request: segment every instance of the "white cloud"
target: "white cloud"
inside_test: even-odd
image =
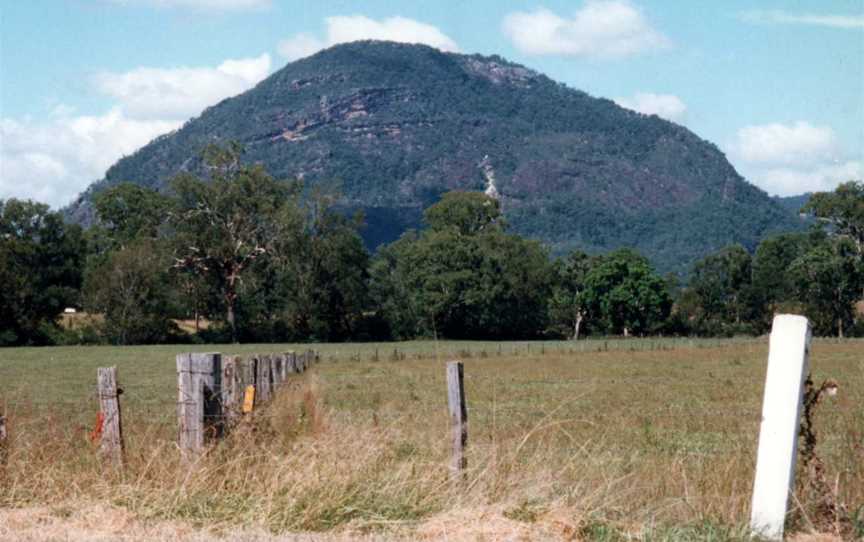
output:
[[[66,205],[91,183],[103,177],[107,169],[121,157],[132,153],[156,137],[179,127],[184,121],[224,98],[243,92],[265,77],[270,72],[271,60],[268,54],[254,58],[226,60],[215,68],[139,68],[123,73],[102,73],[95,77],[95,90],[113,98],[114,103],[106,113],[99,115],[76,115],[74,109],[64,104],[55,106],[49,119],[37,122],[29,119],[0,118],[0,198],[30,198],[57,206]]]
[[[686,115],[687,108],[685,104],[679,97],[670,94],[636,93],[633,97],[625,98],[616,98],[614,101],[621,106],[634,111],[648,115],[654,114],[665,119],[676,122],[682,122]]]
[[[265,53],[258,57],[243,59],[229,59],[215,68],[150,68],[144,67],[121,73],[103,72],[94,78],[99,91],[118,100],[130,117],[145,119],[185,119],[197,115],[206,107],[214,104],[223,99],[243,92],[256,84],[270,73],[271,57]]]
[[[211,11],[232,11],[267,8],[272,4],[271,0],[110,0],[111,2],[121,4],[137,4],[148,5],[161,8],[182,8]]]
[[[289,60],[294,60],[309,56],[327,47],[327,43],[306,33],[302,33],[281,41],[278,45],[278,51],[280,55]]]
[[[807,14],[795,14],[780,10],[767,11],[763,10],[751,10],[739,13],[739,18],[746,22],[761,24],[798,24],[820,26],[845,29],[864,29],[864,15],[839,15]]]
[[[106,169],[122,156],[130,154],[157,136],[177,128],[181,121],[139,120],[128,118],[118,106],[105,114],[97,116],[71,116],[62,110],[46,122],[34,122],[28,119],[21,121],[5,118],[0,120],[0,199],[13,197],[22,199],[31,198],[57,207],[67,204],[91,183],[104,175]]]
[[[842,182],[850,180],[864,178],[864,162],[852,160],[828,164],[824,164],[809,168],[798,169],[788,168],[771,168],[754,172],[753,181],[764,190],[771,194],[785,196],[817,191],[832,191]]]
[[[806,164],[813,164],[835,159],[838,152],[838,143],[832,128],[825,126],[816,126],[804,121],[799,121],[791,125],[777,123],[744,127],[737,132],[736,139],[731,148],[732,152],[746,162],[777,165]]]
[[[312,54],[324,48],[338,44],[361,40],[382,40],[406,43],[422,43],[446,51],[458,51],[458,46],[454,41],[435,26],[400,16],[383,19],[379,21],[360,15],[336,16],[326,18],[326,38],[322,39],[304,33],[296,35],[279,43],[278,49],[281,55],[289,60],[295,60]]]
[[[527,54],[544,55],[562,55],[606,58],[623,57],[668,47],[670,40],[652,27],[637,7],[627,0],[588,0],[569,18],[565,18],[543,7],[532,12],[516,12],[506,15],[503,24],[503,31],[520,51]]]
[[[741,172],[756,185],[774,195],[793,195],[814,191],[829,191],[834,189],[839,183],[864,176],[864,161],[860,156],[846,157],[832,127],[814,125],[803,120],[788,125],[777,123],[749,126],[739,129],[734,140],[727,147],[730,158]]]

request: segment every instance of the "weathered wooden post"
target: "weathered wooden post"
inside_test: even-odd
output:
[[[447,390],[452,446],[452,453],[450,467],[451,479],[461,478],[467,466],[467,460],[465,453],[468,435],[467,428],[467,410],[464,391],[464,371],[462,362],[455,361],[447,363],[446,371],[447,377]]]
[[[297,373],[303,373],[306,369],[306,356],[305,352],[304,352],[297,355],[296,357]]]
[[[276,354],[272,357],[273,361],[273,368],[272,366],[274,385],[277,387],[281,386],[283,379],[283,371],[284,357],[280,354]]]
[[[287,379],[290,372],[290,359],[287,353],[281,353],[280,356],[282,361],[281,364],[281,381],[284,383]]]
[[[4,468],[8,460],[8,448],[9,444],[8,439],[8,432],[5,412],[0,415],[0,468]]]
[[[222,408],[220,404],[221,392],[221,353],[189,353],[177,355],[179,444],[182,453],[185,459],[190,460],[203,450],[205,440],[221,436],[223,428]]]
[[[808,373],[811,326],[806,317],[794,315],[778,315],[774,317],[769,344],[769,353],[751,511],[750,527],[755,533],[770,540],[782,540],[789,496],[794,486],[795,465],[802,401],[803,385]]]
[[[241,369],[241,359],[236,356],[228,356],[222,360],[221,375],[221,404],[223,417],[227,426],[232,425],[237,419],[240,413],[240,406],[243,399],[243,391]]]
[[[122,390],[118,388],[117,379],[117,371],[116,367],[97,368],[97,391],[102,419],[100,446],[100,453],[104,460],[108,461],[115,467],[122,467],[124,446],[122,433],[121,412],[119,400],[119,396]]]
[[[258,356],[256,386],[256,402],[265,403],[269,401],[271,396],[271,363],[270,356]]]
[[[243,361],[241,366],[243,386],[255,386],[257,377],[257,358],[250,356]]]

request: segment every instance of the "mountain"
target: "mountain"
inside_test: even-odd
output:
[[[685,271],[694,260],[733,241],[751,248],[767,233],[798,228],[796,217],[746,181],[732,167],[718,148],[677,124],[624,109],[607,99],[595,98],[500,57],[443,53],[428,46],[366,41],[336,46],[289,64],[247,92],[214,105],[176,131],[163,136],[115,164],[66,211],[71,218],[85,223],[92,214],[89,201],[98,190],[125,180],[160,189],[179,171],[201,172],[200,150],[208,143],[236,140],[245,145],[247,161],[261,163],[276,177],[305,179],[308,186],[338,181],[345,211],[364,210],[369,224],[362,235],[370,248],[397,238],[407,228],[420,226],[421,211],[449,190],[484,190],[493,182],[512,231],[545,241],[557,255],[577,247],[592,253],[630,245],[649,257],[661,271]]]
[[[809,201],[813,194],[812,191],[804,194],[793,196],[774,196],[771,198],[783,208],[794,214],[799,214],[801,209]]]

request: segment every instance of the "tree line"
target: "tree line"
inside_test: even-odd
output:
[[[99,343],[122,344],[185,342],[332,341],[429,338],[478,339],[577,338],[587,335],[752,335],[766,333],[775,312],[806,313],[820,335],[864,335],[864,320],[854,305],[864,298],[864,183],[851,181],[832,192],[815,194],[803,210],[816,219],[812,231],[765,238],[752,254],[740,246],[728,246],[695,263],[683,286],[675,275],[659,277],[646,258],[628,248],[594,256],[578,251],[554,259],[542,244],[510,233],[497,201],[481,193],[450,192],[424,212],[426,228],[408,233],[370,255],[361,241],[362,216],[348,217],[338,211],[335,194],[272,177],[260,166],[241,163],[242,148],[232,145],[206,149],[207,175],[179,174],[165,194],[134,184],[119,184],[95,196],[96,224],[86,230],[68,223],[44,204],[10,199],[0,203],[0,345],[22,345]],[[93,316],[86,325],[61,326],[60,315],[66,307],[78,307]],[[195,322],[195,334],[181,331],[178,321]]]

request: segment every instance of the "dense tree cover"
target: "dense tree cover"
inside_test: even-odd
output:
[[[103,315],[101,331],[106,341],[112,344],[132,344],[163,343],[179,338],[179,330],[169,316],[179,314],[171,270],[171,255],[159,242],[145,238],[133,238],[123,247],[108,253],[88,268],[84,285],[84,305],[91,311]]]
[[[46,204],[10,199],[0,202],[0,301],[0,345],[50,344],[58,331],[57,320],[64,308],[77,302],[81,279],[85,246],[80,227],[66,224],[58,213],[51,212]]]
[[[754,291],[752,284],[752,257],[741,245],[731,245],[701,260],[694,265],[690,276],[689,287],[681,296],[679,304],[690,315],[692,327],[699,332],[728,334],[743,333],[749,329],[745,323],[750,320]]]
[[[864,268],[853,244],[847,240],[837,240],[824,243],[807,252],[793,262],[788,272],[792,279],[794,295],[804,308],[804,313],[810,317],[817,331],[826,334],[836,332],[837,336],[843,337],[846,330],[853,324],[855,315],[854,303],[859,300],[864,284]]]
[[[628,337],[632,333],[643,335],[658,331],[669,314],[672,303],[665,281],[652,269],[647,259],[632,250],[620,249],[600,258],[597,264],[590,269],[585,278],[585,300],[589,314],[593,315],[599,329],[609,334],[621,334]]]
[[[668,316],[672,302],[665,283],[644,257],[625,249],[594,258],[578,251],[553,262],[539,244],[509,233],[501,220],[499,202],[479,193],[449,193],[425,212],[428,229],[419,234],[411,233],[380,251],[373,264],[373,293],[392,332],[396,337],[441,336],[452,338],[526,338],[544,336],[577,338],[584,327],[596,333],[615,334],[646,334],[660,329]]]
[[[588,273],[596,262],[598,258],[593,258],[581,251],[575,251],[565,257],[555,261],[552,291],[549,302],[551,331],[578,341],[583,327],[583,323],[588,314],[588,307],[586,291],[586,279]]]
[[[260,166],[241,166],[239,149],[231,148],[214,150],[209,146],[208,155],[212,178],[204,180],[189,174],[182,174],[174,179],[172,186],[176,194],[176,210],[173,215],[172,225],[175,231],[176,266],[202,276],[207,276],[216,287],[224,310],[224,321],[228,326],[232,340],[237,340],[236,309],[243,279],[258,259],[272,259],[280,229],[279,220],[284,215],[282,207],[288,204],[290,187],[285,183],[275,180]]]
[[[784,311],[808,315],[818,335],[864,334],[864,320],[854,309],[864,290],[864,259],[859,238],[861,183],[845,183],[835,193],[814,195],[805,209],[819,218],[811,232],[784,234],[764,239],[751,254],[742,245],[730,245],[696,262],[682,287],[674,276],[660,277],[645,257],[628,248],[593,256],[577,250],[555,259],[543,245],[509,232],[499,201],[478,192],[449,192],[424,212],[425,229],[408,232],[370,257],[358,233],[363,226],[363,216],[348,217],[337,209],[338,194],[272,178],[260,165],[243,165],[239,146],[207,149],[208,176],[202,178],[186,174],[175,177],[170,195],[122,183],[103,192],[97,201],[101,221],[85,234],[42,205],[14,200],[0,202],[0,279],[11,286],[0,291],[1,344],[40,344],[76,340],[56,324],[64,306],[76,305],[98,315],[95,332],[102,341],[119,344],[183,341],[325,341],[430,338],[474,339],[577,338],[586,334],[619,335],[681,334],[714,335],[757,334],[768,332],[774,314]],[[193,319],[211,324],[193,337],[179,330],[177,320]]]
[[[545,327],[547,312],[546,306],[552,269],[547,253],[539,243],[506,233],[501,220],[498,202],[480,193],[450,193],[426,211],[425,216],[429,228],[419,234],[411,232],[380,251],[372,266],[372,293],[394,337],[407,338],[419,336],[458,338],[525,338],[539,335]]]
[[[708,335],[742,333],[763,333],[769,329],[773,315],[780,312],[802,313],[809,317],[817,334],[843,336],[856,326],[863,327],[861,315],[856,315],[855,304],[864,298],[864,255],[861,250],[864,230],[864,183],[852,181],[840,185],[835,192],[813,194],[801,211],[811,213],[821,220],[815,229],[807,233],[784,234],[762,240],[752,257],[739,246],[732,246],[708,256],[694,265],[689,284],[680,297],[679,308],[695,332]]]
[[[137,238],[157,239],[160,229],[165,226],[173,200],[155,191],[130,183],[120,183],[98,194],[94,201],[94,206],[100,220],[96,230],[108,243],[107,248],[123,247]]]
[[[864,181],[850,181],[839,185],[835,192],[824,192],[814,194],[803,208],[802,212],[810,212],[819,219],[829,224],[835,234],[847,237],[853,242],[858,253],[864,256]]]
[[[162,342],[181,339],[174,319],[208,319],[214,326],[199,333],[206,340],[257,341],[280,340],[343,340],[360,336],[367,295],[368,255],[357,233],[359,223],[333,211],[333,197],[315,193],[301,201],[302,182],[274,180],[261,166],[241,164],[242,147],[232,145],[224,147],[209,147],[204,151],[209,170],[206,179],[183,173],[172,180],[172,192],[167,196],[139,186],[121,184],[102,192],[97,200],[100,222],[90,230],[91,247],[84,298],[86,309],[105,315],[100,329],[105,340],[115,343]]]

